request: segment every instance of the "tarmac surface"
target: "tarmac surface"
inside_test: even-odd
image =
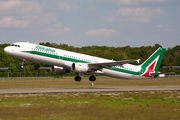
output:
[[[180,86],[146,86],[140,87],[142,86],[138,87],[140,86],[136,87],[97,87],[81,88],[42,88],[26,89],[0,89],[0,94],[32,94],[49,93],[80,93],[87,92],[85,93],[90,92],[135,92],[152,91],[180,91]]]

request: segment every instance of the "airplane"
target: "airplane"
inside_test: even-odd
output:
[[[90,81],[95,81],[96,79],[95,75],[93,74],[98,74],[111,77],[123,79],[138,79],[153,78],[163,76],[164,73],[162,73],[158,72],[158,71],[166,49],[161,47],[156,50],[148,59],[141,64],[139,65],[133,65],[128,63],[138,62],[139,64],[140,59],[136,60],[131,60],[115,61],[102,58],[73,52],[68,51],[54,48],[40,45],[27,42],[17,42],[12,44],[10,45],[12,46],[7,46],[4,50],[8,55],[21,59],[22,59],[22,64],[19,68],[23,68],[23,67],[25,60],[27,60],[46,64],[51,65],[51,71],[55,73],[60,73],[62,74],[68,72],[73,71],[78,74],[75,78],[75,81],[81,81],[81,78],[82,74],[87,73],[92,74],[89,78]]]

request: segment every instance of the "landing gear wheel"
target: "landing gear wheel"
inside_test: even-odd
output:
[[[80,76],[76,76],[75,79],[75,81],[79,82],[80,80],[81,82],[81,77]]]
[[[90,82],[91,81],[95,81],[96,79],[96,77],[92,75],[92,76],[89,77]]]
[[[22,70],[24,66],[21,65],[20,67]]]

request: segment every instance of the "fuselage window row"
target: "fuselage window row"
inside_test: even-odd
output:
[[[37,49],[33,48],[35,49],[31,48],[32,50],[41,52],[45,52],[51,54],[57,55],[57,53],[55,53],[47,51]],[[98,61],[94,61],[87,59],[79,58],[80,59],[78,60],[88,61],[86,62],[98,63]],[[67,55],[62,55],[65,57],[71,58],[78,59],[78,57],[71,56]]]

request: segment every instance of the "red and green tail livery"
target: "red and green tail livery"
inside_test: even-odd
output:
[[[160,48],[156,50],[142,65],[141,63],[142,72],[142,76],[149,77],[153,77],[152,73],[153,74],[154,73],[158,73],[158,70],[160,66],[162,60],[165,52],[167,50],[164,48]]]

